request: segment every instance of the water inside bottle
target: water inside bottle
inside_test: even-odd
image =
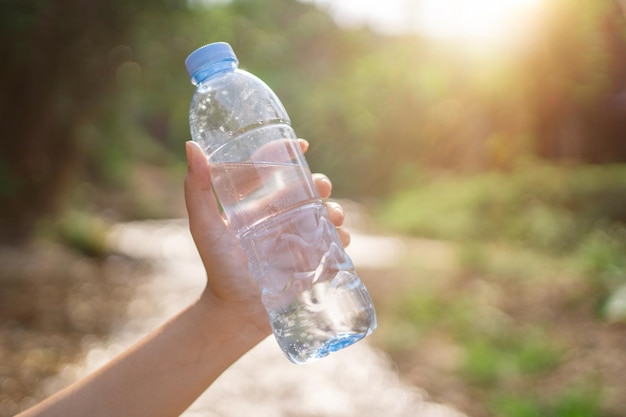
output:
[[[308,201],[319,199],[314,190],[311,179],[311,174],[308,168],[292,162],[279,163],[247,161],[243,162],[231,162],[212,164],[211,169],[212,181],[223,209],[233,229],[239,235],[260,221],[271,216]]]
[[[281,299],[281,294],[265,294],[264,298],[276,340],[283,351],[292,362],[300,364],[324,357],[331,353],[349,346],[371,333],[375,327],[373,308],[367,292],[358,277],[352,272],[341,271],[330,281],[314,283],[310,289],[303,291],[290,303],[285,307],[279,307],[281,302],[274,299]],[[273,309],[274,304],[277,308]]]
[[[367,291],[355,272],[352,262],[343,249],[335,227],[327,217],[326,208],[313,191],[308,170],[296,164],[240,162],[212,165],[213,182],[222,193],[218,195],[231,224],[239,236],[242,248],[248,258],[250,270],[262,291],[264,305],[269,315],[276,339],[288,358],[295,363],[304,363],[327,355],[354,343],[373,331],[376,325],[374,307]]]

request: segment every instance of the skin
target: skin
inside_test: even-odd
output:
[[[247,262],[240,249],[236,238],[221,215],[211,187],[208,161],[199,146],[193,142],[186,142],[188,171],[185,181],[185,197],[191,233],[207,273],[207,286],[198,299],[101,369],[18,415],[17,417],[97,417],[101,416],[152,417],[178,416],[234,362],[271,333],[267,315],[260,301],[259,291],[248,270]],[[329,218],[336,227],[344,245],[349,244],[350,234],[341,227],[345,215],[339,204],[326,202]],[[313,174],[314,183],[322,199],[329,197],[332,189],[331,182],[323,174]],[[309,147],[306,141],[298,140],[304,152]]]

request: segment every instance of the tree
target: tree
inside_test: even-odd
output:
[[[117,45],[123,44],[134,22],[143,14],[159,8],[181,8],[184,2],[160,0],[3,0],[0,6],[0,23],[1,55],[4,59],[0,69],[0,113],[3,117],[2,138],[0,145],[0,242],[11,243],[22,241],[29,237],[38,219],[55,208],[69,179],[73,175],[79,153],[77,142],[77,129],[102,109],[104,98],[110,94],[118,57],[111,53]]]

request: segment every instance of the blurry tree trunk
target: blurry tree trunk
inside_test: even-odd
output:
[[[164,5],[164,1],[130,0],[0,0],[0,50],[3,61],[0,65],[0,113],[2,117],[0,144],[0,243],[15,243],[26,240],[32,234],[37,220],[54,211],[73,174],[79,152],[77,145],[77,127],[89,120],[110,89],[115,63],[107,62],[110,51],[121,41],[144,4],[146,9]]]
[[[533,106],[537,115],[538,124],[537,128],[540,141],[537,146],[539,156],[552,160],[571,159],[592,163],[626,162],[626,144],[624,140],[626,129],[626,36],[626,18],[620,11],[618,3],[609,2],[602,10],[592,29],[577,38],[570,26],[564,24],[554,25],[553,32],[543,46],[544,50],[537,67],[530,73],[538,74],[533,96],[538,100]],[[571,53],[578,46],[578,53]]]

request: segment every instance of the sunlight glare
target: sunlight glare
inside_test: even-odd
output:
[[[416,22],[417,30],[427,36],[435,38],[471,43],[492,44],[509,41],[523,34],[529,17],[540,6],[541,0],[421,0],[416,15]]]
[[[509,49],[513,50],[531,39],[538,29],[546,1],[541,0],[360,0],[299,0],[314,3],[331,13],[339,25],[346,27],[367,26],[380,33],[390,35],[405,35],[415,33],[427,38],[449,42],[463,47],[488,52],[501,52]]]

